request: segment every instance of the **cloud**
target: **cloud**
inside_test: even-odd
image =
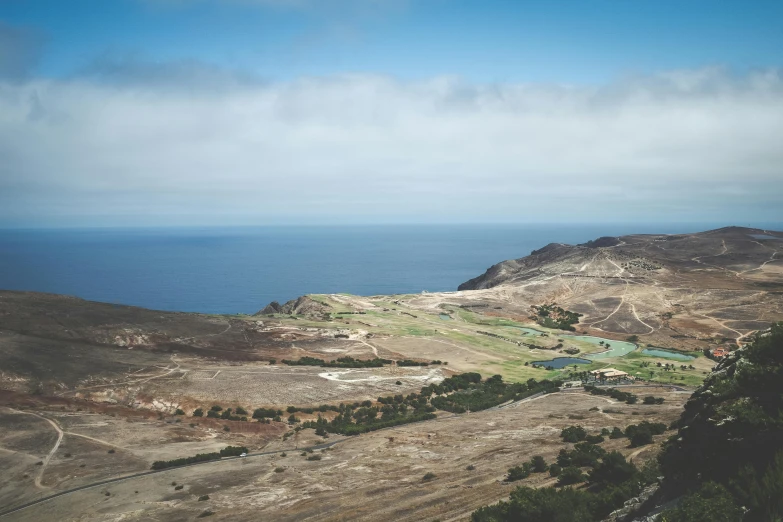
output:
[[[73,220],[94,225],[99,217],[114,223],[160,223],[175,218],[201,223],[429,221],[636,221],[783,220],[780,213],[783,118],[783,78],[779,70],[765,70],[739,76],[721,69],[670,72],[628,79],[597,87],[524,84],[473,84],[445,76],[412,83],[369,74],[303,79],[281,83],[255,81],[193,64],[179,67],[148,66],[152,73],[129,78],[129,71],[148,70],[136,63],[107,81],[95,76],[0,85],[0,223]]]
[[[37,63],[44,43],[44,39],[41,33],[31,29],[9,25],[0,20],[0,79],[9,79],[16,80],[28,77]]]

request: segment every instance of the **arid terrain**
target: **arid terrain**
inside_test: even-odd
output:
[[[1,516],[9,520],[192,520],[209,510],[212,520],[465,520],[477,508],[506,497],[512,487],[502,481],[508,469],[540,454],[550,463],[567,444],[558,437],[561,429],[578,423],[593,432],[648,421],[671,423],[680,415],[685,400],[716,363],[704,353],[720,347],[730,351],[783,316],[783,232],[730,228],[688,235],[645,235],[604,238],[579,246],[551,244],[522,259],[501,262],[453,292],[386,296],[310,295],[285,304],[272,303],[251,317],[162,312],[47,294],[0,291],[0,464],[6,472],[0,482],[0,513],[55,494],[89,486]],[[297,431],[286,410],[366,402],[379,405],[377,398],[411,394],[465,372],[502,376],[506,382],[556,380],[570,383],[560,391],[470,413],[436,412],[437,418],[349,436],[332,433],[325,439],[310,428]],[[585,371],[610,367],[627,373],[634,394],[665,398],[663,404],[630,404],[581,391]],[[252,455],[145,474],[153,463],[217,451],[228,445],[246,446]],[[331,361],[346,357],[387,361],[377,367],[331,367],[284,364],[307,357]],[[602,443],[641,463],[656,451],[654,446],[631,448],[623,437]],[[247,410],[247,421],[192,416],[215,406]],[[284,411],[280,419],[260,423],[248,417],[258,407]],[[548,474],[535,474],[521,482],[532,486],[555,483]],[[551,361],[561,356],[578,358],[559,369]],[[317,413],[296,412],[297,421],[317,420]],[[337,413],[322,408],[326,420]],[[301,456],[302,448],[320,447]]]

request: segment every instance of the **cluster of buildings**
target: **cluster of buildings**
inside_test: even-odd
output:
[[[602,368],[604,369],[593,370],[589,372],[592,375],[598,380],[606,381],[615,380],[626,380],[624,379],[634,380],[634,377],[626,372],[622,371],[612,368]]]
[[[729,354],[730,352],[728,349],[721,347],[715,349],[711,352],[713,357],[718,358],[722,358]]]

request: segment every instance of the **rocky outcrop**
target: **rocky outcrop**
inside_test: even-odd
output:
[[[308,296],[302,296],[296,299],[291,300],[282,305],[275,300],[254,315],[256,316],[274,314],[297,315],[321,315],[328,312],[329,305],[314,300]]]

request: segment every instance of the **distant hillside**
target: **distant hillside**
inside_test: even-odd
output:
[[[783,241],[783,232],[737,227],[726,227],[719,229],[691,234],[665,235],[632,235],[617,237],[603,237],[578,245],[552,243],[522,258],[503,261],[491,267],[484,273],[459,285],[458,290],[473,290],[490,288],[504,284],[520,284],[542,276],[566,274],[576,276],[595,276],[608,275],[613,270],[611,266],[590,266],[596,261],[609,258],[615,261],[637,261],[631,265],[630,272],[634,272],[633,267],[639,268],[638,272],[627,275],[654,275],[641,272],[646,267],[660,266],[680,270],[700,270],[706,267],[722,268],[730,273],[740,271],[733,268],[755,268],[769,259],[775,248],[765,247],[764,243]],[[699,261],[701,257],[713,257],[709,264]],[[727,249],[721,255],[724,245]]]

